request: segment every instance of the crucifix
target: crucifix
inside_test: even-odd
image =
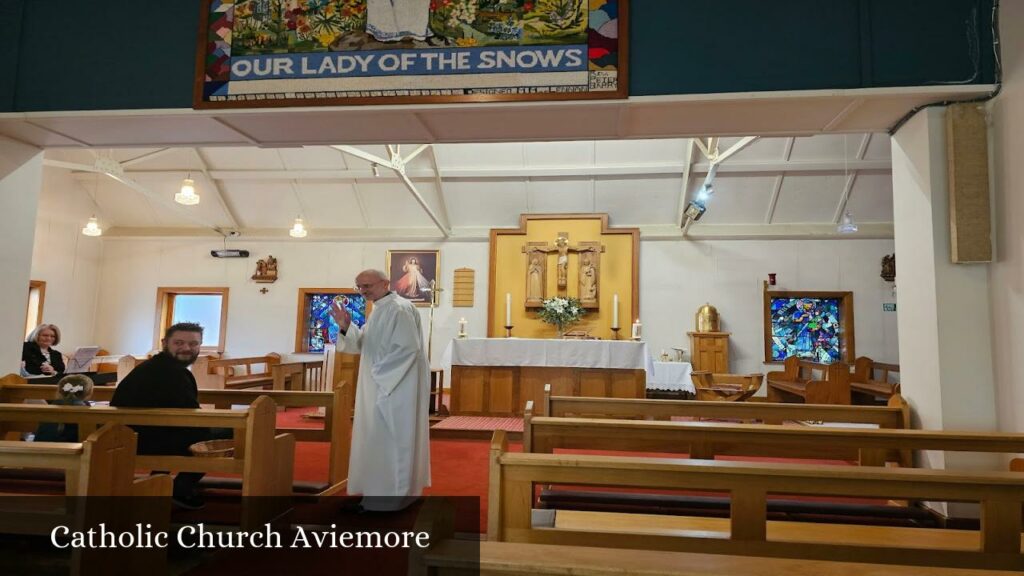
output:
[[[559,295],[566,295],[568,283],[568,256],[571,251],[581,255],[589,253],[581,262],[580,271],[580,289],[579,298],[586,307],[597,307],[597,297],[599,262],[599,254],[606,249],[597,242],[583,242],[577,245],[570,245],[568,232],[558,232],[554,244],[538,243],[527,243],[522,250],[527,256],[527,277],[526,306],[540,306],[546,295],[546,256],[551,253],[556,253],[557,291]]]

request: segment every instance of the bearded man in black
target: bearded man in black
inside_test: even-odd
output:
[[[119,383],[110,402],[110,406],[140,408],[199,408],[196,380],[188,368],[199,357],[203,331],[202,325],[193,323],[178,323],[168,328],[162,341],[163,348],[160,353],[141,363]],[[137,450],[139,455],[190,455],[189,447],[194,443],[225,435],[222,431],[205,428],[162,427],[154,426],[132,426],[138,435]],[[174,478],[173,502],[181,508],[200,509],[204,503],[197,491],[197,485],[204,473],[181,472]]]

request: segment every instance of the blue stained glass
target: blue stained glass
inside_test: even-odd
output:
[[[840,337],[842,330],[840,322],[841,298],[799,298],[773,297],[771,301],[772,361],[782,361],[791,355],[826,364],[841,361],[841,344]]]
[[[306,344],[309,352],[323,352],[325,345],[336,343],[340,329],[329,313],[331,306],[335,300],[341,301],[347,311],[351,314],[352,322],[361,327],[365,325],[366,319],[366,301],[364,297],[358,294],[317,293],[309,295],[309,314],[306,320]]]

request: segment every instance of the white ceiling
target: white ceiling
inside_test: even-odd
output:
[[[375,176],[371,162],[328,146],[277,149],[229,147],[104,149],[52,149],[45,155],[51,170],[69,170],[81,193],[93,196],[108,237],[211,235],[212,229],[237,230],[247,238],[286,238],[293,219],[302,215],[310,232],[308,239],[437,238],[482,239],[492,227],[516,226],[521,213],[608,212],[614,226],[639,226],[646,237],[681,237],[680,212],[701,186],[710,166],[694,140],[682,139],[510,143],[434,144],[406,164],[405,173],[445,229],[443,233],[392,169],[381,167]],[[757,139],[722,162],[713,183],[715,192],[702,219],[688,230],[689,237],[831,237],[845,206],[861,224],[860,237],[892,237],[892,203],[889,136],[875,133]],[[181,207],[171,201],[185,176],[190,174],[203,201],[195,207]],[[386,146],[357,146],[357,152],[388,158]],[[123,175],[121,181],[83,169],[96,164]],[[722,154],[742,140],[736,137],[716,139]],[[395,150],[405,158],[420,146],[406,145]]]
[[[836,238],[836,223],[848,209],[860,224],[859,237],[892,237],[892,187],[888,130],[913,108],[937,101],[963,99],[988,93],[992,86],[936,86],[899,88],[644,97],[604,101],[239,110],[160,110],[0,114],[0,140],[47,149],[49,170],[70,170],[83,192],[92,195],[108,237],[205,235],[237,230],[250,238],[285,238],[293,217],[304,216],[311,239],[485,239],[491,227],[516,226],[521,213],[608,212],[614,225],[639,227],[646,238],[682,238],[680,215],[713,165],[702,150],[718,138],[718,151],[724,154],[750,134],[760,138],[718,164],[714,195],[702,220],[686,229],[689,238]],[[387,144],[402,143],[401,158],[420,153],[403,168],[417,194],[411,193],[396,172],[384,166],[376,176],[365,155],[388,158]],[[204,200],[186,209],[171,202],[184,176],[191,173]],[[96,164],[121,181],[90,172]]]

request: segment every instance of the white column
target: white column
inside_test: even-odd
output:
[[[1003,2],[1000,7],[1000,17],[1003,64],[1003,91],[991,104],[990,154],[995,218],[994,225],[996,262],[991,265],[991,285],[993,312],[993,351],[1000,429],[1009,432],[1024,432],[1024,362],[1021,357],[1024,352],[1024,226],[1024,106],[1024,33],[1024,2]]]
[[[936,107],[922,111],[899,130],[892,140],[894,213],[898,296],[899,352],[903,393],[914,408],[920,427],[932,429],[992,431],[997,427],[991,334],[992,325],[987,264],[951,264],[946,155],[945,109]],[[959,453],[926,453],[923,464],[932,467],[1001,467],[1001,458],[969,456]]]
[[[24,339],[28,292],[32,261],[38,202],[42,184],[43,152],[0,140],[0,272],[0,360],[0,374],[18,373],[21,356],[21,344]]]

